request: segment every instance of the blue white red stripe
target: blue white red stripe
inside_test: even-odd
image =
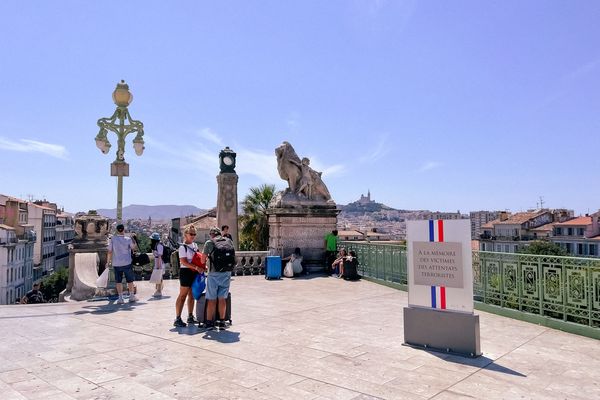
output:
[[[431,286],[431,307],[438,309],[446,309],[446,288],[443,286]],[[444,227],[443,220],[429,220],[429,242],[444,242]]]

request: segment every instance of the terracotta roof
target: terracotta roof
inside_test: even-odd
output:
[[[390,235],[386,233],[376,232],[369,232],[368,231],[367,236],[388,236]]]
[[[500,219],[497,219],[490,221],[485,224],[481,226],[481,228],[486,229],[493,229],[493,225],[500,222]]]
[[[340,231],[338,232],[338,236],[362,236],[363,234],[363,233],[357,230],[349,230],[345,231]]]
[[[0,196],[3,196],[7,198],[7,201],[14,201],[23,203],[27,203],[27,201],[7,195],[0,194]]]
[[[531,229],[531,231],[552,231],[553,229],[554,223],[550,223]]]
[[[57,212],[56,211],[54,208],[46,206],[39,205],[34,203],[27,203],[30,205],[40,209],[53,211]]]
[[[539,211],[535,212],[522,212],[513,214],[503,221],[494,221],[494,225],[500,225],[504,224],[507,225],[511,225],[522,224],[534,218],[548,212],[546,211]]]
[[[559,227],[566,226],[586,226],[592,224],[592,217],[588,216],[582,216],[584,217],[579,217],[560,223],[555,224],[555,226]]]

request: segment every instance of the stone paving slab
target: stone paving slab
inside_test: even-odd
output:
[[[234,277],[232,284],[233,326],[222,332],[201,332],[195,327],[175,329],[172,325],[178,282],[167,280],[163,299],[150,298],[153,288],[146,282],[138,282],[140,303],[120,305],[106,301],[33,305],[0,306],[0,400],[42,399],[298,399],[317,400],[330,399],[353,400],[382,399],[600,399],[600,342],[528,323],[480,312],[482,358],[472,359],[415,349],[403,345],[403,309],[407,304],[407,293],[366,281],[348,282],[328,277],[266,281],[260,276]]]

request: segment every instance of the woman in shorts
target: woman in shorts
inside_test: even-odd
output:
[[[197,322],[194,318],[193,314],[194,310],[194,300],[191,288],[197,274],[204,271],[204,270],[192,264],[191,263],[195,252],[198,251],[198,247],[194,240],[196,236],[196,230],[194,226],[190,225],[184,229],[184,243],[179,247],[180,273],[179,271],[180,291],[176,301],[176,318],[173,325],[176,327],[184,327],[188,324],[193,324]],[[188,312],[187,324],[181,319],[181,315],[186,297]]]

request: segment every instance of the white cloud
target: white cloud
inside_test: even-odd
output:
[[[418,172],[426,172],[434,169],[439,167],[443,165],[442,163],[434,161],[429,161],[424,164],[418,169]]]
[[[149,138],[146,141],[149,146],[170,156],[169,159],[178,159],[176,163],[162,163],[161,167],[172,169],[184,165],[188,168],[192,167],[205,174],[212,176],[218,172],[218,154],[223,146],[219,136],[207,127],[201,131],[207,133],[218,140],[211,140],[207,143],[191,143],[186,146],[168,146],[158,140]],[[256,176],[262,183],[277,184],[284,183],[278,174],[276,157],[273,151],[254,150],[246,148],[234,143],[232,147],[237,154],[236,171],[239,176],[246,175]],[[340,164],[328,165],[321,163],[317,157],[309,157],[313,169],[322,173],[325,178],[342,175],[346,172],[346,167]],[[152,162],[156,164],[160,159]]]
[[[209,128],[203,128],[199,133],[198,131],[198,136],[211,142],[219,146],[224,146],[222,139],[222,138]]]
[[[361,163],[374,162],[379,160],[389,152],[390,148],[387,144],[387,135],[383,135],[378,141],[375,146],[371,149],[362,154],[359,158],[359,162]]]
[[[323,177],[327,178],[339,176],[343,176],[346,172],[346,168],[343,164],[326,165],[321,162],[318,158],[313,156],[314,157],[309,157],[310,161],[310,165],[315,171],[322,172]]]
[[[243,148],[239,148],[239,150],[236,150],[237,156],[236,170],[239,175],[253,175],[260,179],[263,183],[277,184],[282,181],[277,171],[277,161],[274,152],[268,153],[261,151],[257,151]]]
[[[46,143],[34,140],[24,139],[20,139],[19,141],[15,141],[1,137],[0,138],[0,149],[22,152],[34,152],[46,154],[59,159],[67,159],[68,152],[64,146],[60,145]]]

